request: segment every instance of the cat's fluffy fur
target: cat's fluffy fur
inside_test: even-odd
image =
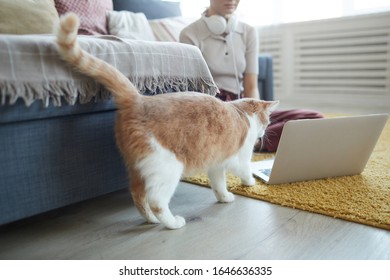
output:
[[[94,78],[108,88],[114,96],[118,108],[116,122],[116,140],[129,172],[131,183],[131,193],[136,206],[145,219],[151,223],[162,223],[171,230],[185,226],[185,219],[179,216],[173,216],[169,208],[169,202],[182,176],[206,169],[216,198],[221,202],[230,202],[234,200],[233,194],[227,191],[225,173],[227,169],[240,177],[245,185],[254,185],[255,181],[251,173],[250,162],[254,145],[257,138],[262,137],[269,122],[269,114],[276,106],[278,102],[269,102],[251,99],[243,99],[232,102],[223,102],[214,97],[197,93],[174,93],[152,96],[142,96],[130,81],[115,68],[83,51],[77,43],[77,32],[80,21],[75,14],[68,14],[62,17],[56,32],[59,52],[62,57],[81,72]]]

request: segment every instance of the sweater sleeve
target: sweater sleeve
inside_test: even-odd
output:
[[[179,42],[192,45],[199,47],[199,40],[196,38],[195,33],[194,27],[191,23],[190,25],[184,28],[180,33],[179,38]]]

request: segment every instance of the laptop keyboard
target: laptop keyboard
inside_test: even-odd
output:
[[[260,172],[268,176],[269,177],[271,173],[272,169],[261,169]]]

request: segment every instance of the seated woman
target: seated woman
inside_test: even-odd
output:
[[[242,97],[259,99],[257,80],[258,70],[258,38],[255,28],[245,23],[239,21],[234,13],[240,1],[241,0],[210,0],[210,5],[202,15],[202,17],[182,30],[180,37],[180,42],[197,46],[201,51],[210,69],[212,75],[221,92],[216,96],[224,101],[231,101]],[[255,151],[270,152],[275,152],[278,145],[284,124],[290,120],[321,118],[324,116],[318,111],[302,110],[284,110],[274,111],[271,115],[271,122],[266,131],[266,137],[255,146]]]

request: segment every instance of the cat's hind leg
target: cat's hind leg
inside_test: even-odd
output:
[[[175,188],[171,186],[168,187],[171,189],[167,194],[167,186],[158,186],[160,187],[155,187],[151,190],[151,194],[149,194],[149,203],[150,207],[154,214],[160,222],[170,229],[177,229],[183,227],[186,223],[185,219],[180,216],[174,216],[169,208],[169,202],[172,196]]]
[[[151,210],[157,219],[169,229],[178,229],[185,225],[185,218],[178,216],[174,216],[169,209],[169,203],[181,178],[183,172],[184,166],[171,151],[163,147],[156,141],[152,137],[151,141],[151,145],[154,151],[139,162],[138,166],[145,181],[146,189],[146,196]]]
[[[223,202],[225,203],[234,201],[234,195],[230,192],[227,190],[225,169],[221,167],[217,167],[208,170],[208,175],[210,182],[211,187],[216,197],[219,202]]]
[[[146,196],[145,183],[144,179],[140,176],[140,173],[136,170],[131,170],[129,174],[131,174],[130,179],[131,181],[131,185],[130,190],[133,200],[134,203],[136,207],[142,216],[150,223],[160,223],[160,222],[155,216],[149,206],[149,204]]]
[[[181,173],[176,172],[172,172],[167,174],[160,174],[158,181],[154,181],[148,180],[147,193],[150,208],[159,221],[163,224],[170,229],[176,229],[180,228],[186,224],[185,219],[180,216],[174,216],[169,208],[169,203],[181,178]]]

